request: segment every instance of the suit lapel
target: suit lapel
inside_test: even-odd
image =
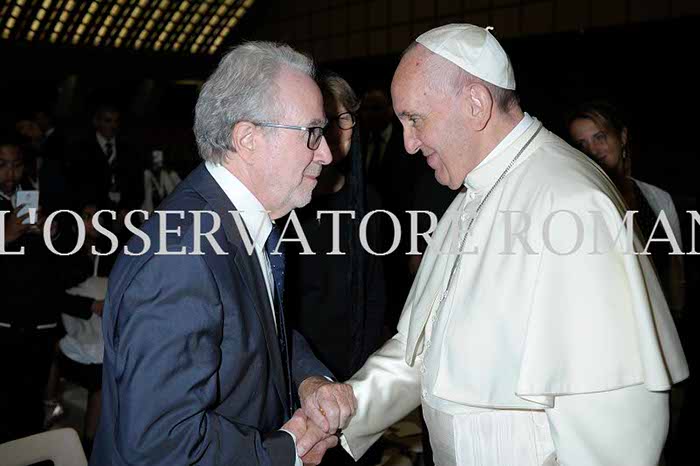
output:
[[[238,270],[254,304],[255,310],[262,324],[275,388],[286,412],[289,410],[286,392],[282,361],[272,310],[266,289],[266,285],[260,265],[255,252],[248,254],[241,235],[230,212],[236,209],[221,188],[216,182],[202,163],[190,174],[190,181],[195,188],[213,208],[220,218],[227,240],[235,250],[233,261]],[[244,233],[251,237],[247,229]]]

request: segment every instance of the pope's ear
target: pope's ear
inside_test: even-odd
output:
[[[474,131],[480,131],[484,129],[490,120],[494,103],[492,95],[486,87],[477,83],[475,83],[465,88],[466,96],[467,116],[471,126]]]
[[[242,121],[235,124],[231,133],[232,146],[235,152],[245,161],[249,160],[255,150],[256,134],[256,127],[253,123]]]

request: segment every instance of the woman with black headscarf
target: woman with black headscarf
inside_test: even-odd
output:
[[[304,335],[320,360],[329,368],[340,381],[349,379],[381,344],[385,305],[384,279],[381,258],[366,251],[361,244],[359,230],[361,220],[368,212],[379,208],[378,197],[374,191],[368,190],[363,176],[360,139],[355,116],[360,102],[347,82],[336,74],[325,74],[319,79],[328,123],[325,135],[333,157],[332,162],[323,169],[309,205],[296,211],[309,244],[315,255],[303,255],[296,243],[287,243],[287,279],[285,306],[296,329]],[[355,215],[339,214],[339,249],[343,255],[328,254],[333,250],[333,217],[329,214],[317,215],[321,211],[352,211]],[[327,452],[323,465],[356,464],[340,448]],[[374,250],[379,250],[378,230],[379,218],[369,221],[367,229],[367,243]],[[366,455],[360,463],[373,464],[371,455]]]

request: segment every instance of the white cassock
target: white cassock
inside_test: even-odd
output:
[[[519,124],[465,180],[463,189],[437,226],[403,310],[396,335],[377,351],[350,381],[359,403],[358,412],[340,440],[346,450],[358,459],[384,430],[422,404],[437,466],[524,466],[557,465],[643,466],[657,464],[668,430],[668,391],[672,384],[688,377],[688,367],[653,267],[647,257],[625,253],[619,247],[608,247],[621,226],[625,206],[614,186],[597,166],[527,114]],[[473,217],[474,223],[462,250],[470,254],[463,255],[450,290],[446,288],[461,237]],[[497,179],[520,151],[520,156],[500,183]],[[476,211],[488,191],[495,186],[477,216]]]

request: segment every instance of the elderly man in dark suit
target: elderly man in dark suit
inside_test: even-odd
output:
[[[334,433],[345,426],[355,411],[355,399],[348,385],[332,382],[330,372],[314,357],[301,335],[286,328],[283,310],[284,256],[280,254],[279,227],[273,221],[308,202],[322,166],[332,159],[322,131],[326,124],[321,93],[314,81],[312,61],[288,47],[264,42],[251,42],[229,51],[203,88],[196,105],[195,132],[203,163],[162,203],[161,210],[183,212],[151,219],[144,226],[142,236],[134,236],[127,246],[134,255],[122,255],[113,269],[104,314],[103,412],[91,460],[91,465],[262,465],[287,466],[318,463],[326,449],[338,444]],[[294,412],[296,394],[303,408]]]

